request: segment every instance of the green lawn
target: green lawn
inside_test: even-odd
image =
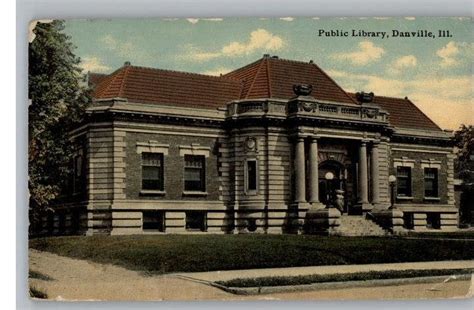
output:
[[[412,237],[429,238],[441,238],[462,239],[474,239],[474,230],[458,230],[460,231],[446,232],[412,232],[414,231],[409,232],[408,236]]]
[[[111,263],[131,269],[153,274],[176,272],[186,272],[298,266],[384,263],[447,260],[467,260],[474,259],[474,242],[459,240],[425,240],[394,238],[360,237],[328,237],[301,235],[171,235],[139,236],[130,236],[57,237],[32,239],[29,247],[39,250],[52,252],[60,255],[89,260],[101,263]]]
[[[460,275],[471,275],[474,271],[474,269],[470,269],[453,269],[431,270],[393,270],[381,271],[363,272],[340,274],[327,274],[321,275],[317,274],[313,275],[277,277],[240,278],[227,281],[218,281],[215,283],[228,287],[253,287],[276,286],[303,285],[318,283],[337,282],[360,281],[407,278],[424,277]]]

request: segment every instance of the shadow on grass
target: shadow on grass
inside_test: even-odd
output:
[[[39,238],[30,240],[30,247],[38,250],[51,252],[59,255],[102,263],[113,264],[152,275],[175,272],[196,272],[222,270],[308,266],[387,263],[453,260],[474,260],[474,249],[471,242],[459,240],[416,240],[387,237],[331,237],[296,235],[204,235],[160,235],[108,236]]]

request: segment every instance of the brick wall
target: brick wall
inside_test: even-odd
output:
[[[398,159],[405,157],[410,160],[414,160],[415,162],[412,171],[412,200],[397,200],[398,204],[422,203],[437,204],[448,204],[448,160],[446,154],[426,153],[403,151],[392,151],[391,155],[390,174],[396,175],[396,170],[394,167],[394,159]],[[439,201],[424,201],[424,172],[420,161],[432,159],[441,162],[441,169],[438,170],[438,195],[440,199]]]
[[[143,133],[127,132],[126,141],[126,167],[125,171],[126,175],[126,190],[125,188],[126,199],[171,200],[183,200],[184,180],[183,181],[184,168],[184,157],[179,155],[179,146],[189,146],[196,143],[210,148],[210,153],[208,158],[206,158],[206,190],[209,195],[202,197],[191,196],[184,198],[188,200],[219,200],[219,180],[218,175],[217,138],[212,138],[192,136],[172,135],[167,135]],[[141,185],[141,154],[137,154],[137,142],[147,142],[151,140],[155,141],[161,144],[169,144],[168,155],[164,157],[164,187],[165,195],[140,195]]]

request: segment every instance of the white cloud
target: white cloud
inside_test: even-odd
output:
[[[294,18],[292,17],[281,17],[280,20],[290,22],[294,20]]]
[[[214,21],[218,22],[223,21],[223,18],[203,18],[202,20],[210,21]]]
[[[200,61],[205,61],[220,57],[231,57],[247,55],[259,50],[266,51],[275,51],[280,49],[284,46],[284,42],[282,38],[271,33],[264,29],[258,29],[251,32],[249,40],[246,42],[236,42],[238,41],[231,42],[223,47],[220,51],[201,51],[192,46],[189,47],[190,51],[183,57],[185,58]]]
[[[222,74],[225,74],[231,71],[231,69],[223,67],[220,67],[213,69],[202,72],[203,74],[207,75],[211,75],[218,76]]]
[[[111,70],[111,68],[103,63],[99,58],[95,57],[83,57],[80,64],[79,65],[83,70],[85,72],[93,72],[100,73],[107,72]]]
[[[191,23],[191,24],[195,24],[199,22],[199,19],[197,18],[187,18],[187,21]]]
[[[106,48],[111,49],[116,49],[117,47],[117,40],[111,35],[107,35],[103,37],[100,40],[104,45]]]
[[[390,73],[397,74],[401,73],[403,70],[415,67],[417,66],[417,58],[413,55],[407,55],[396,59],[389,67],[387,71]]]
[[[446,67],[459,65],[459,61],[456,58],[460,51],[458,45],[454,41],[450,41],[447,45],[436,51],[437,56],[438,56],[442,59],[441,62],[441,66]]]
[[[332,77],[341,82],[341,85],[346,85],[354,88],[358,91],[363,90],[368,91],[372,91],[377,95],[385,96],[402,97],[408,96],[418,107],[442,128],[453,129],[457,129],[461,123],[472,124],[473,107],[471,96],[471,76],[465,76],[444,77],[440,78],[429,76],[421,76],[415,79],[407,80],[406,81],[392,78],[386,78],[374,75],[358,75],[343,71],[329,70],[326,72]]]
[[[142,62],[147,61],[155,57],[157,56],[152,57],[146,50],[138,48],[136,45],[129,41],[122,41],[118,39],[111,35],[106,35],[100,38],[99,37],[99,42],[107,49],[115,53],[121,57],[128,61],[133,61]]]
[[[331,56],[331,58],[339,60],[346,60],[357,66],[362,66],[367,64],[371,62],[378,61],[386,51],[382,48],[377,46],[373,43],[369,41],[363,41],[358,44],[360,50],[356,51],[347,53],[337,53]]]

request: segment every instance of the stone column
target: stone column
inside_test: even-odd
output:
[[[379,159],[378,146],[378,142],[374,142],[372,146],[371,153],[371,169],[372,191],[372,204],[376,205],[380,203],[379,196],[379,192],[380,194],[379,187]]]
[[[359,148],[359,182],[358,186],[359,192],[359,204],[365,205],[369,204],[368,199],[368,176],[367,157],[366,142],[362,141]]]
[[[295,175],[295,202],[302,203],[306,202],[305,183],[305,156],[304,137],[296,137],[295,154],[295,159],[294,163]]]
[[[310,176],[310,201],[314,207],[318,207],[322,206],[319,200],[319,182],[318,163],[319,165],[318,158],[318,142],[316,137],[312,137],[310,141],[310,153],[309,151],[310,168],[309,172]]]

